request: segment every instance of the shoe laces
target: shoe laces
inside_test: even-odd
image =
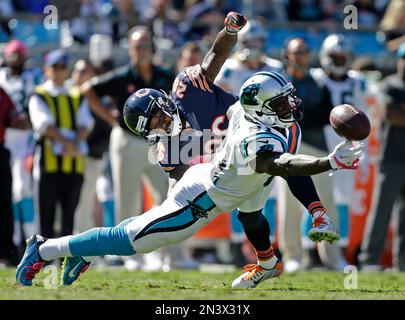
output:
[[[245,280],[249,280],[251,278],[255,275],[262,271],[263,271],[263,269],[260,265],[254,264],[249,264],[244,266],[244,270],[245,274],[247,271],[248,273],[244,278]]]
[[[41,261],[35,263],[31,266],[26,267],[30,270],[27,271],[26,277],[26,280],[32,280],[35,276],[41,269],[44,266],[45,262]]]

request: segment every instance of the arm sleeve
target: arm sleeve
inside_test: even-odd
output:
[[[34,131],[42,137],[45,133],[47,128],[51,125],[55,125],[55,121],[51,114],[50,110],[43,100],[35,93],[29,100],[29,110],[30,120],[32,124]]]
[[[297,200],[309,211],[311,215],[316,211],[325,210],[323,206],[317,193],[316,188],[311,177],[309,176],[294,176],[286,178],[289,188],[292,193]]]

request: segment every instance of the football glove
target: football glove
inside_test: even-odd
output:
[[[227,33],[233,35],[238,33],[245,25],[247,21],[247,19],[241,14],[232,11],[228,13],[224,21],[225,29]]]
[[[361,143],[357,145],[353,145],[352,141],[346,141],[337,145],[332,153],[327,156],[331,165],[332,169],[336,170],[345,169],[357,169],[359,166],[359,159],[363,153],[365,146]]]

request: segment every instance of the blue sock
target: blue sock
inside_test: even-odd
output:
[[[266,203],[264,208],[263,209],[263,215],[265,216],[269,223],[270,227],[270,237],[275,237],[276,225],[276,199],[272,198],[269,198]]]
[[[72,236],[72,237],[69,241],[70,250],[73,256],[92,256],[115,255],[132,255],[136,253],[132,246],[124,226],[132,220],[131,218],[124,221],[120,225],[113,227],[94,228],[80,234]]]
[[[108,200],[110,201],[105,201],[101,203],[103,211],[104,225],[106,227],[113,227],[115,224],[115,204],[113,200]]]
[[[344,241],[348,239],[349,235],[349,224],[350,226],[349,217],[349,206],[344,204],[338,204],[337,206],[336,204],[338,215],[338,223],[339,229],[340,239]]]
[[[25,223],[34,222],[35,218],[35,213],[33,199],[31,198],[23,198],[18,204],[22,214],[22,222]]]

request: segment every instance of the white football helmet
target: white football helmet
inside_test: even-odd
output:
[[[342,76],[346,74],[349,69],[351,65],[352,57],[352,47],[350,42],[348,38],[342,34],[330,34],[324,41],[320,50],[319,57],[321,65],[323,69],[332,73],[338,76]],[[344,61],[343,61],[337,65],[335,60],[332,56],[334,54],[343,54],[346,56]]]
[[[241,87],[239,95],[241,105],[243,108],[247,117],[253,121],[271,127],[277,127],[286,128],[290,127],[295,120],[300,120],[304,114],[301,108],[301,100],[293,94],[295,90],[292,84],[285,79],[282,75],[276,72],[258,72],[249,78]]]
[[[255,20],[248,20],[244,28],[238,33],[238,42],[236,47],[237,51],[237,55],[238,59],[242,61],[251,60],[257,60],[263,52],[267,38],[267,32],[263,26],[259,21]]]

